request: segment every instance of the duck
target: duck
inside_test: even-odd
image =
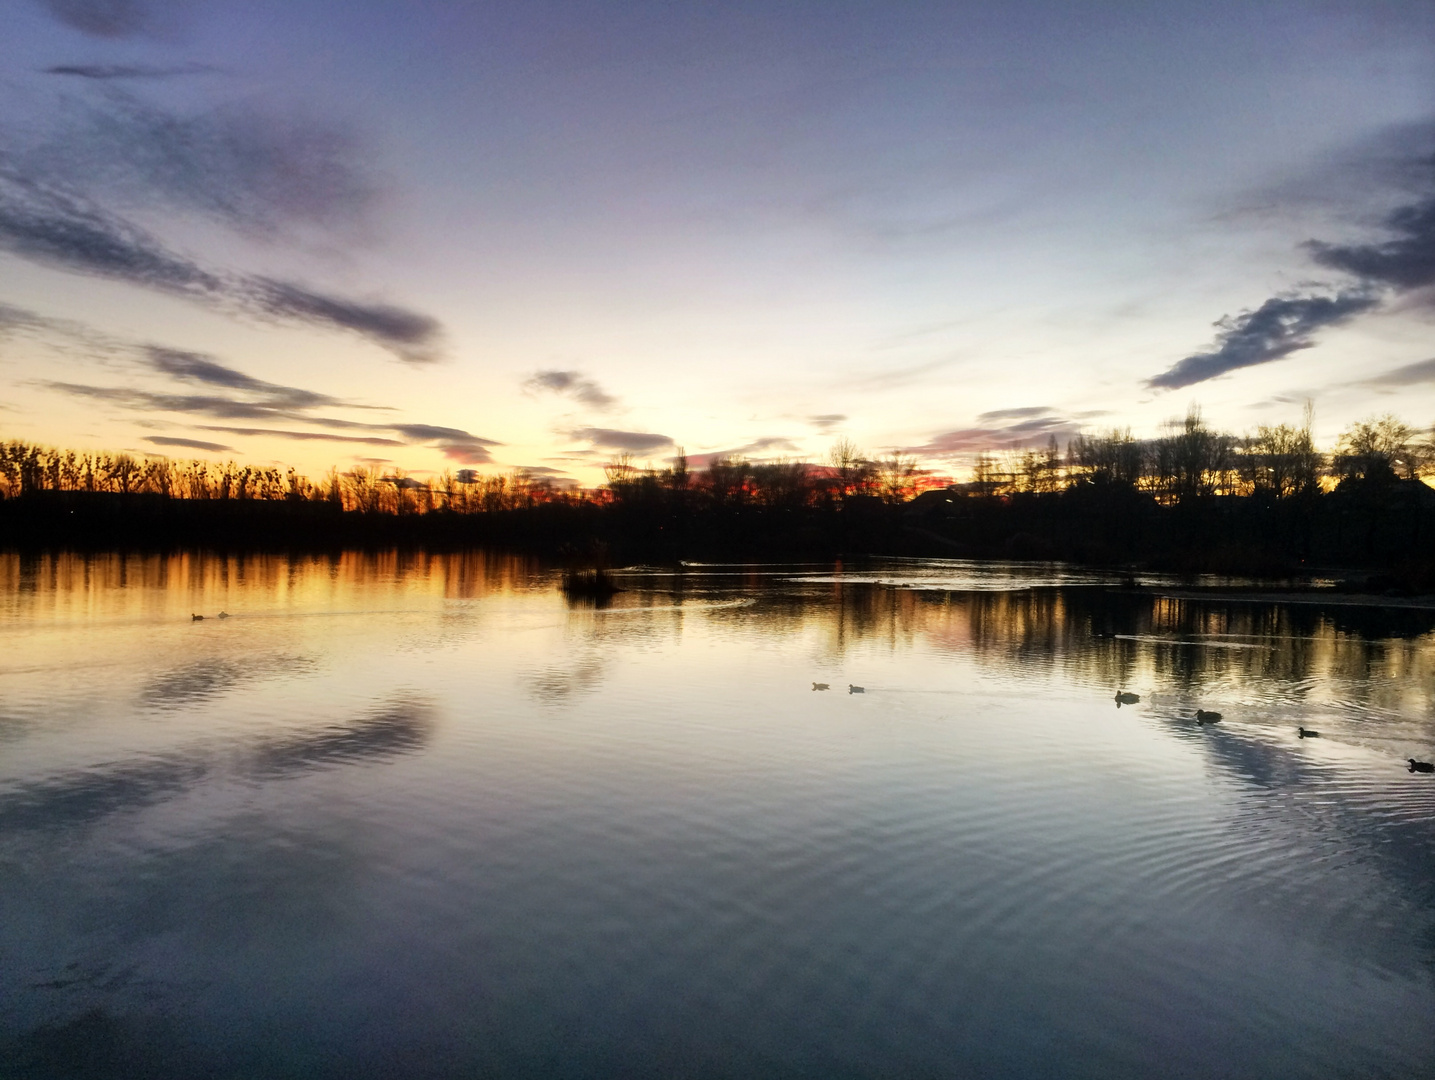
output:
[[[1196,722],[1199,724],[1210,724],[1218,722],[1222,719],[1222,714],[1218,712],[1198,709],[1196,713]]]
[[[191,614],[192,621],[203,621],[205,618],[205,616],[200,614]]]
[[[222,619],[226,619],[230,617],[230,614],[222,610],[217,616],[217,618]]]
[[[825,691],[830,689],[830,684],[826,683],[812,682],[812,691]]]
[[[1302,739],[1318,737],[1321,736],[1319,732],[1302,727],[1298,727],[1298,737]]]
[[[865,688],[860,686],[849,684],[849,694],[865,693]]]
[[[1428,762],[1421,761],[1411,758],[1409,761],[1409,771],[1413,773],[1415,772],[1430,773],[1435,772],[1435,764]]]
[[[1118,692],[1115,695],[1115,700],[1118,708],[1124,704],[1132,704],[1139,703],[1140,699],[1139,695],[1129,692]]]

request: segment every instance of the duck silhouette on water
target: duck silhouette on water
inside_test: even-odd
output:
[[[1298,738],[1302,739],[1319,737],[1320,733],[1317,731],[1306,729],[1303,727],[1298,727]]]
[[[1118,708],[1124,704],[1128,705],[1140,702],[1140,696],[1134,693],[1118,691],[1115,695],[1115,701]]]
[[[1223,715],[1219,712],[1198,709],[1196,713],[1196,721],[1198,725],[1213,724],[1221,721]]]
[[[849,684],[848,690],[849,694],[865,693],[865,688],[860,686]]]
[[[191,617],[193,621],[202,621],[206,618],[204,615],[192,613]]]
[[[826,683],[812,682],[812,691],[825,691],[830,689],[830,684]]]
[[[1409,761],[1409,771],[1413,773],[1417,772],[1426,773],[1435,773],[1435,764],[1428,762],[1421,761],[1411,758]]]

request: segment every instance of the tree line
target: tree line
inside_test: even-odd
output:
[[[1076,435],[1063,450],[1053,435],[1046,446],[976,454],[970,481],[959,485],[922,467],[913,455],[899,451],[871,458],[849,439],[839,439],[822,462],[754,461],[735,455],[711,458],[703,470],[692,470],[681,450],[666,467],[640,466],[626,453],[605,464],[605,484],[589,489],[567,487],[520,470],[505,474],[449,469],[428,480],[364,465],[313,480],[289,468],[55,449],[15,440],[0,443],[0,499],[40,492],[147,494],[176,499],[325,503],[344,511],[377,514],[500,512],[547,503],[654,503],[682,494],[718,507],[840,505],[862,497],[899,505],[926,490],[940,487],[961,495],[1002,498],[1023,494],[1055,494],[1074,487],[1125,488],[1147,493],[1163,504],[1216,495],[1267,495],[1281,499],[1319,493],[1348,478],[1414,479],[1435,473],[1435,428],[1420,430],[1389,414],[1352,423],[1329,452],[1315,447],[1309,409],[1302,424],[1263,425],[1242,437],[1210,428],[1195,408],[1156,438],[1136,439],[1127,427]]]
[[[1317,449],[1312,432],[1312,413],[1308,406],[1302,424],[1263,425],[1242,437],[1210,428],[1194,407],[1183,420],[1169,422],[1163,435],[1140,441],[1127,428],[1075,436],[1063,456],[1053,437],[1044,451],[1025,450],[977,456],[971,488],[982,494],[1051,493],[1077,485],[1128,488],[1148,493],[1164,504],[1217,495],[1264,495],[1281,499],[1326,492],[1343,480],[1417,479],[1435,472],[1435,428],[1420,430],[1389,414],[1352,423],[1328,452]]]
[[[695,469],[681,451],[659,468],[621,454],[606,464],[603,484],[580,490],[534,474],[447,470],[426,480],[365,465],[310,480],[293,469],[54,450],[15,440],[0,443],[0,545],[166,548],[189,545],[244,548],[412,545],[454,549],[478,545],[555,554],[605,550],[616,560],[827,557],[843,553],[1061,560],[1277,577],[1321,566],[1372,566],[1398,573],[1402,587],[1435,589],[1435,489],[1420,481],[1435,471],[1432,434],[1386,414],[1352,424],[1328,450],[1315,446],[1308,412],[1302,423],[1263,426],[1241,437],[1214,429],[1194,410],[1151,439],[1136,439],[1127,428],[1077,434],[1067,444],[978,454],[970,478],[958,483],[926,470],[907,452],[874,457],[842,438],[821,461],[753,461],[734,455],[713,457]]]

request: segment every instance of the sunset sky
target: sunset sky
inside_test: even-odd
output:
[[[661,465],[675,452],[817,459],[841,435],[876,454],[903,448],[944,473],[960,470],[973,453],[1120,425],[1146,436],[1197,402],[1210,422],[1237,432],[1298,417],[1310,398],[1324,444],[1352,420],[1389,410],[1422,427],[1435,421],[1435,2],[1181,3],[476,3],[442,0],[0,0],[0,437],[82,448],[292,464],[312,473],[368,461],[421,474],[446,468],[527,469],[592,484],[616,452]]]

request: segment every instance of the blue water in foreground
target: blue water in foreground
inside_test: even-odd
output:
[[[568,606],[550,574],[516,557],[348,555],[328,559],[0,555],[0,1077],[1410,1077],[1435,1076],[1435,777],[1407,772],[1406,758],[1435,754],[1435,614],[1188,600],[1102,589],[1102,575],[1052,568],[929,562],[631,570],[610,607]],[[1197,707],[1223,713],[1220,724],[1197,725]]]

